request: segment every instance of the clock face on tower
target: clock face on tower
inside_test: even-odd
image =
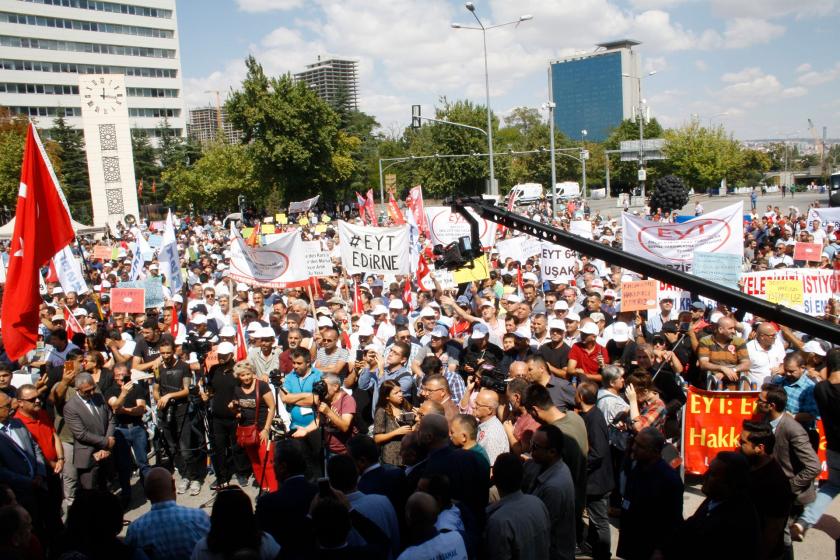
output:
[[[125,94],[124,87],[107,76],[99,76],[97,77],[83,80],[81,94],[83,103],[92,111],[100,115],[106,115],[113,114],[122,109],[125,102]]]

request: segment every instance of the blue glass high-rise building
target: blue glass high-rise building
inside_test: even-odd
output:
[[[583,130],[587,131],[586,140],[599,142],[605,140],[613,129],[625,119],[631,118],[634,105],[638,105],[638,85],[635,78],[639,76],[638,55],[631,48],[641,43],[629,39],[596,45],[598,49],[591,53],[575,55],[551,62],[549,78],[551,99],[555,104],[554,116],[556,128],[572,139],[579,140],[584,138]]]

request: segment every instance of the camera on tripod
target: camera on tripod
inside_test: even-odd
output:
[[[275,417],[272,421],[269,428],[269,439],[272,441],[279,441],[285,439],[288,435],[288,429],[284,421],[280,417]]]
[[[199,362],[203,363],[207,355],[212,349],[212,343],[195,332],[190,332],[187,334],[186,341],[182,344],[183,352],[187,355],[193,352],[195,353]]]
[[[268,372],[268,376],[269,382],[276,387],[282,387],[284,380],[285,374],[278,369],[274,369]]]

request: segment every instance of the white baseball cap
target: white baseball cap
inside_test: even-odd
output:
[[[394,299],[392,300],[391,300],[388,306],[388,309],[395,310],[400,310],[404,309],[404,305],[401,299]]]
[[[564,317],[564,320],[569,321],[580,321],[580,316],[577,312],[571,311]]]
[[[219,333],[220,338],[221,337],[232,337],[236,336],[236,332],[234,328],[232,326],[226,325],[226,326],[222,327]]]
[[[334,326],[333,321],[329,318],[325,316],[322,316],[318,318],[317,325],[319,328],[324,327],[332,327]]]
[[[422,309],[419,316],[422,318],[435,318],[437,315],[435,311],[430,307],[427,306]]]
[[[629,326],[625,322],[618,321],[612,324],[612,339],[616,342],[624,342],[630,340],[630,330]]]
[[[388,310],[384,305],[380,304],[376,305],[371,313],[371,315],[375,316],[378,315],[387,314]]]
[[[568,303],[564,300],[559,300],[557,301],[556,301],[553,307],[554,311],[563,310],[568,310],[569,308]]]
[[[217,348],[217,354],[223,354],[225,355],[230,354],[234,354],[235,348],[233,344],[229,342],[221,342]]]
[[[206,324],[207,322],[207,316],[201,313],[196,313],[191,319],[191,323],[196,325],[201,324]]]
[[[549,331],[552,330],[560,330],[566,332],[565,321],[560,319],[551,319],[548,323],[548,327]]]
[[[587,323],[580,328],[580,332],[584,334],[591,335],[598,335],[600,331],[595,323]]]
[[[372,326],[366,323],[360,323],[357,332],[357,336],[372,336],[374,333]]]
[[[276,338],[276,334],[273,329],[274,328],[268,327],[262,327],[251,334],[252,338],[272,338],[272,339]]]

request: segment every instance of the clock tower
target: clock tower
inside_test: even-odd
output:
[[[135,184],[134,166],[124,76],[117,74],[81,74],[78,79],[91,192],[94,226],[109,225],[113,229],[117,222],[124,220],[125,215],[130,214],[137,218],[139,209]]]

